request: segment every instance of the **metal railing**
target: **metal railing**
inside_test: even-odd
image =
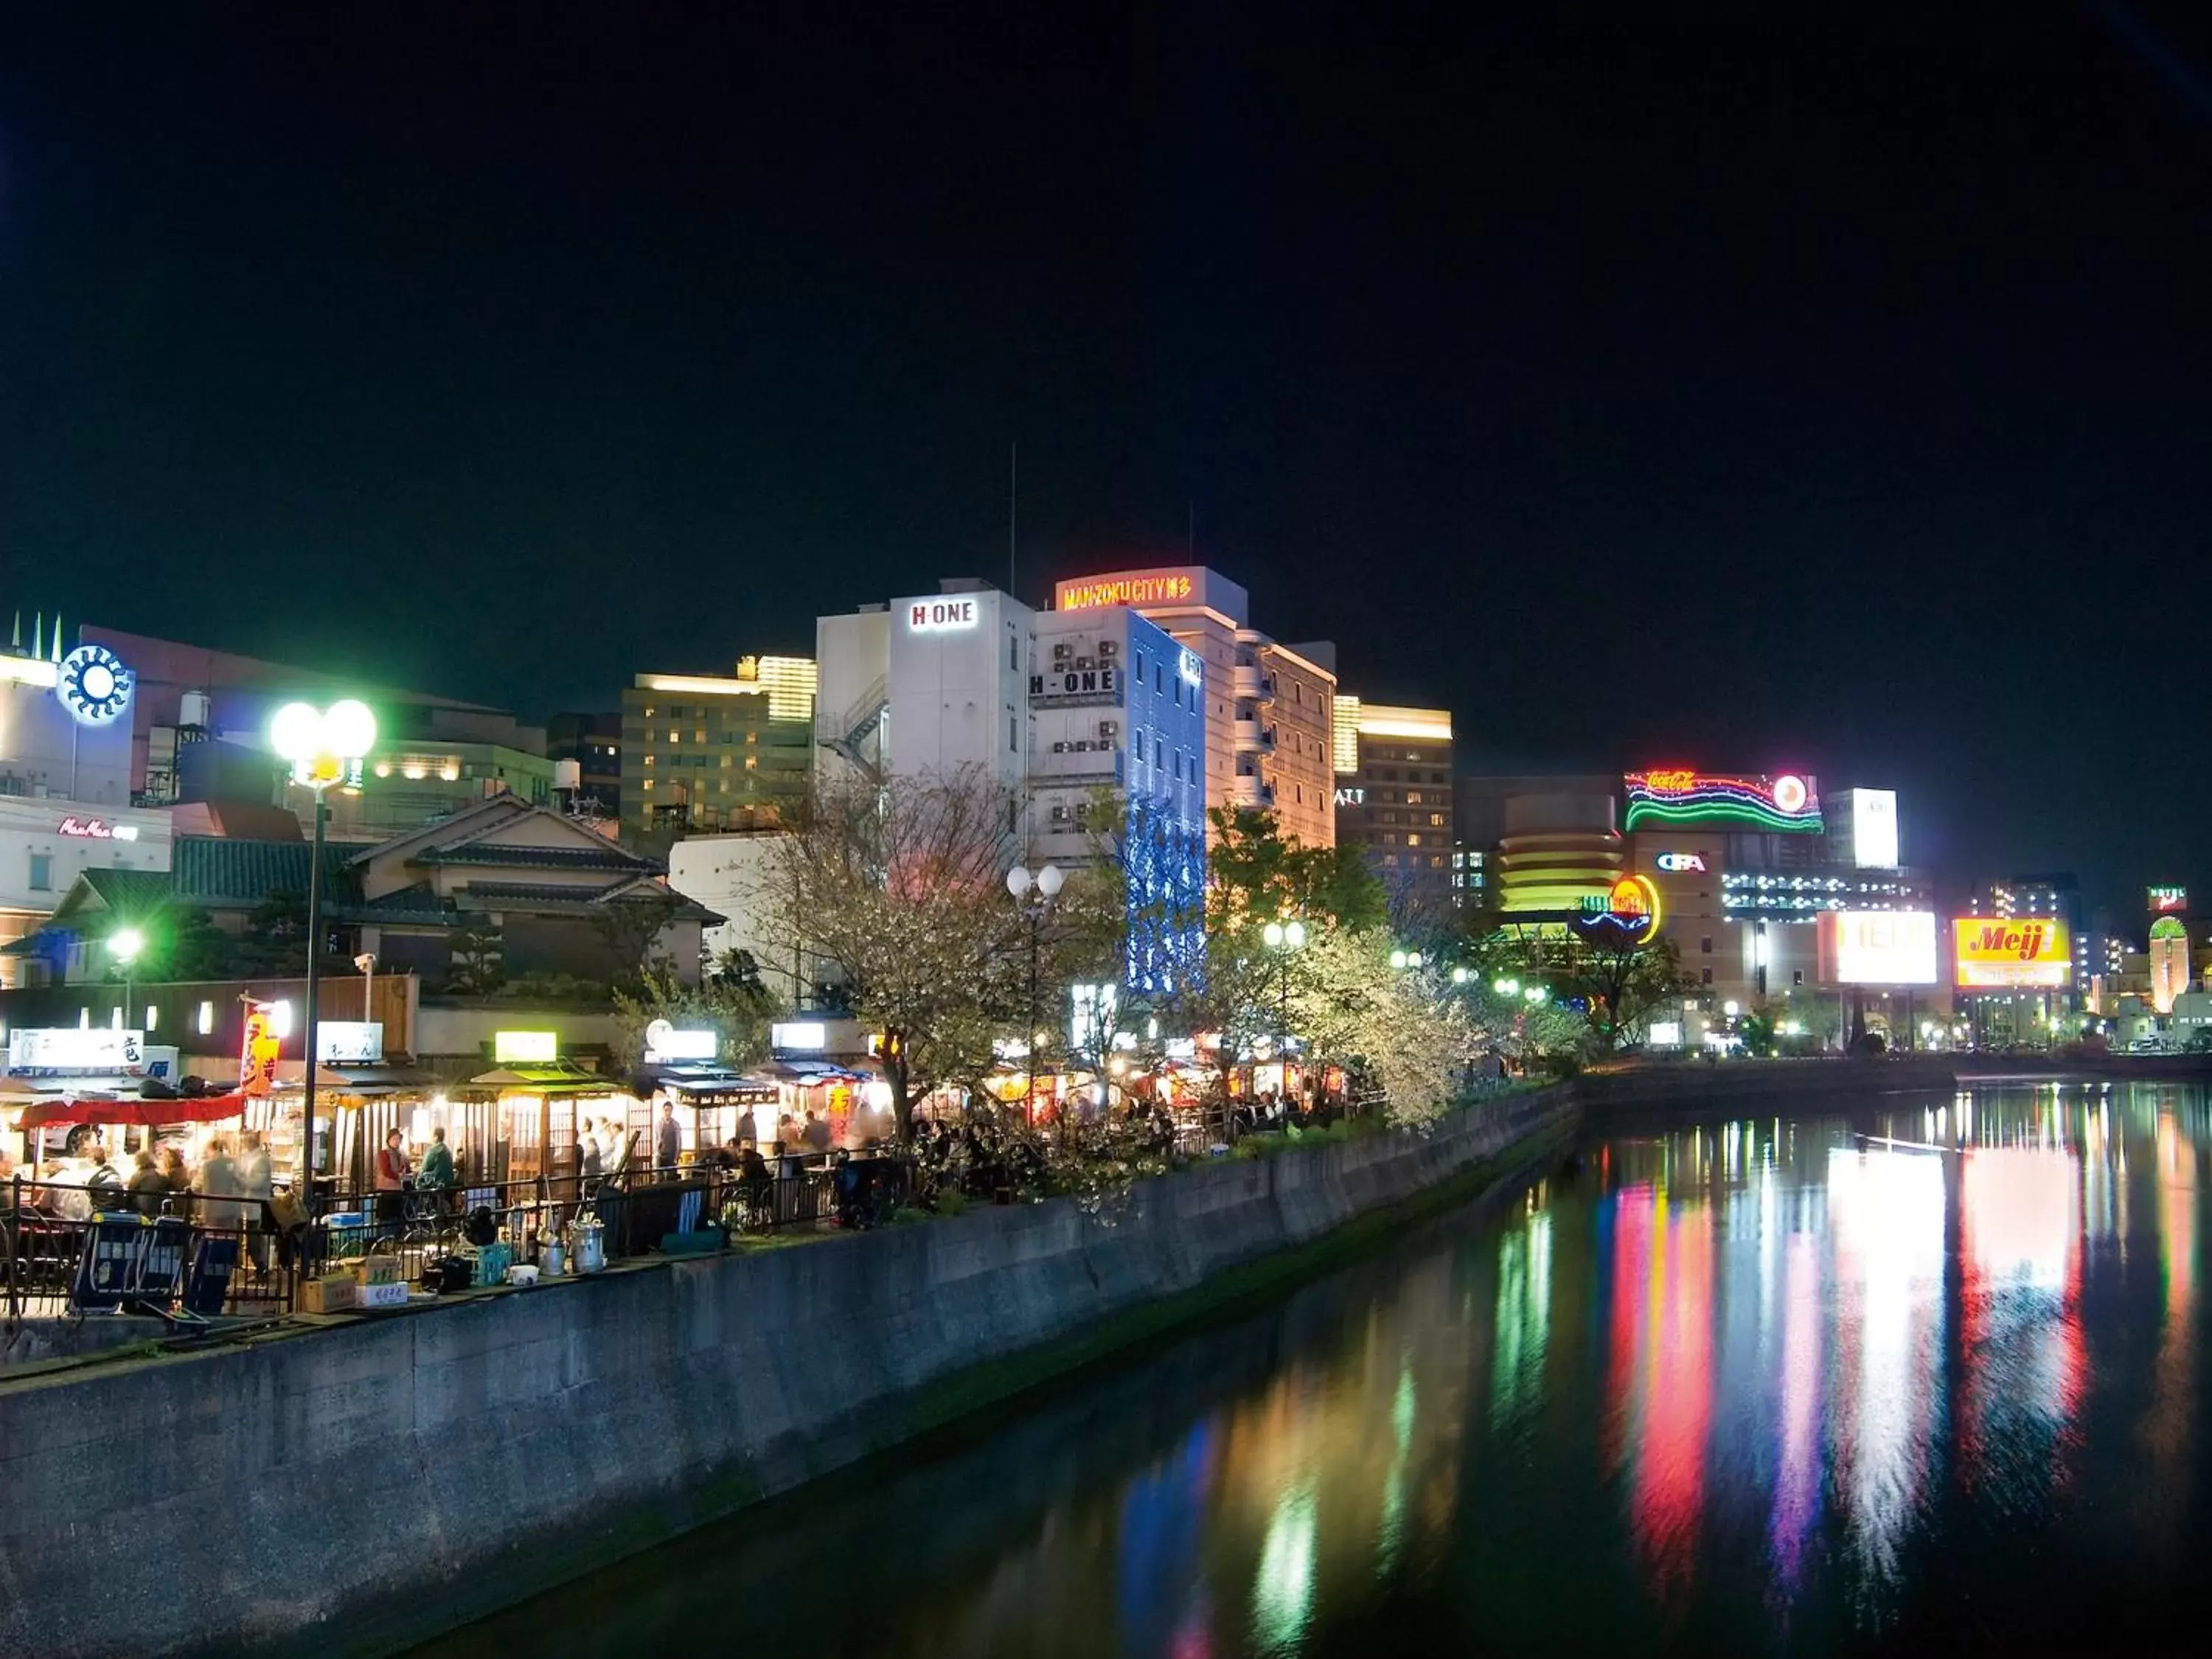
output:
[[[130,1278],[114,1300],[138,1311],[167,1312],[182,1309],[202,1316],[275,1316],[292,1310],[301,1254],[298,1241],[274,1227],[259,1201],[188,1192],[161,1196],[149,1216],[123,1190],[30,1179],[18,1174],[0,1187],[0,1302],[10,1321],[81,1312],[88,1286],[82,1276],[85,1255],[107,1219],[106,1252],[148,1249],[157,1242],[182,1245],[173,1279],[147,1279],[154,1289],[138,1295]],[[171,1229],[156,1230],[156,1219],[174,1223]],[[129,1223],[139,1223],[135,1240]]]

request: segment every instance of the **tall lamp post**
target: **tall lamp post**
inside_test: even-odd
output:
[[[315,1208],[313,1179],[316,1083],[319,1057],[319,963],[322,951],[321,893],[326,818],[326,790],[333,784],[358,780],[360,763],[374,744],[376,727],[373,711],[357,700],[344,699],[320,710],[302,702],[284,705],[272,719],[270,733],[271,749],[291,766],[293,781],[312,789],[314,805],[308,896],[302,1155],[302,1205],[311,1220]]]
[[[1048,863],[1034,872],[1018,864],[1009,871],[1006,878],[1007,889],[1023,909],[1029,924],[1029,1023],[1025,1032],[1027,1091],[1026,1115],[1030,1124],[1035,1125],[1036,1069],[1038,1047],[1039,944],[1041,924],[1048,907],[1064,885],[1064,875],[1056,866]]]
[[[123,1026],[126,1030],[131,1028],[132,1015],[133,967],[136,957],[144,949],[143,934],[136,928],[124,927],[110,937],[107,948],[122,968],[125,978],[125,1000],[123,1007]]]
[[[1306,943],[1307,932],[1303,922],[1294,917],[1267,922],[1262,933],[1267,948],[1277,955],[1279,968],[1279,1059],[1281,1070],[1280,1092],[1286,1096],[1289,1091],[1288,1065],[1289,1043],[1288,1015],[1289,975],[1291,957]]]

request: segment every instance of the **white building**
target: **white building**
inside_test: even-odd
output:
[[[0,652],[0,948],[37,931],[82,873],[106,870],[168,871],[172,828],[167,811],[134,809],[130,804],[132,674],[111,652],[94,645],[63,651],[58,638],[49,645],[42,621],[34,627],[33,649],[22,650],[18,623],[15,645]],[[0,954],[0,978],[15,984],[20,977],[15,958]]]
[[[763,830],[688,837],[674,843],[669,852],[669,886],[726,920],[705,930],[702,945],[710,965],[733,949],[746,951],[755,958],[763,985],[787,1006],[804,1006],[810,977],[804,963],[794,960],[782,941],[770,945],[769,920],[775,898],[771,890],[780,852],[792,839],[787,832]]]
[[[1132,913],[1130,983],[1139,988],[1176,975],[1195,947],[1202,896],[1207,777],[1206,667],[1201,659],[1127,605],[1042,614],[979,582],[948,580],[939,592],[817,622],[818,765],[872,781],[972,775],[1014,794],[1023,805],[1008,852],[1030,862],[1073,863],[1101,853],[1097,805],[1133,830],[1119,851],[1129,872]]]

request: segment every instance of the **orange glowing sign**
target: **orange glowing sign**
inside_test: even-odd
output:
[[[2069,932],[2063,921],[2040,917],[2018,918],[1963,917],[1954,920],[1954,984],[1962,988],[2061,988],[2070,983],[2073,967]]]
[[[1116,605],[1139,606],[1181,603],[1191,600],[1198,590],[1190,570],[1166,569],[1155,572],[1064,582],[1057,586],[1056,609],[1062,611]]]
[[[249,1005],[246,1017],[240,1076],[240,1093],[251,1097],[264,1097],[270,1093],[276,1076],[280,1044],[270,1005],[258,1002]]]

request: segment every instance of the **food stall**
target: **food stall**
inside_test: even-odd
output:
[[[482,1179],[493,1184],[543,1178],[572,1184],[580,1177],[579,1125],[599,1117],[634,1124],[640,1103],[622,1081],[562,1059],[540,1062],[513,1061],[476,1076],[451,1093],[489,1106]]]
[[[753,1075],[737,1073],[712,1062],[692,1062],[647,1066],[632,1092],[638,1103],[629,1127],[650,1146],[657,1133],[662,1103],[673,1101],[684,1136],[683,1158],[686,1164],[732,1139],[750,1139],[763,1149],[772,1142],[782,1095],[775,1082]]]

